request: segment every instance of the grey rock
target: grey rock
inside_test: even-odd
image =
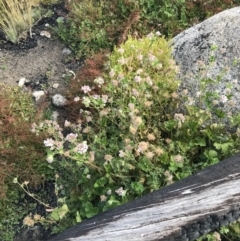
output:
[[[70,55],[72,52],[70,49],[66,48],[64,48],[62,52],[62,54],[66,55]]]
[[[232,96],[231,101],[220,101],[220,108],[225,111],[229,112],[236,113],[240,110],[240,97],[239,93],[240,89],[240,38],[240,7],[236,7],[222,12],[211,17],[201,23],[189,28],[173,38],[173,56],[181,71],[179,76],[181,81],[180,90],[187,89],[189,96],[194,97],[199,89],[200,79],[204,77],[214,79],[221,74],[224,69],[228,68],[228,71],[223,74],[219,83],[214,87],[214,91],[218,92],[219,96],[226,95],[226,86],[231,83],[232,87],[231,92]],[[202,65],[208,66],[205,72],[201,72]],[[211,56],[215,59],[213,64],[209,64],[209,63]],[[218,48],[213,51],[211,49],[214,45]]]
[[[45,93],[43,90],[38,90],[40,91],[34,91],[32,94],[32,95],[35,99],[36,103],[37,102],[42,98],[43,95],[44,97]]]
[[[61,107],[65,106],[66,102],[67,101],[65,97],[59,94],[55,94],[52,98],[52,102],[55,106],[60,107]]]

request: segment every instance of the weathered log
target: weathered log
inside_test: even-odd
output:
[[[67,230],[48,241],[117,241],[121,240],[148,241],[156,240],[163,241],[189,241],[194,240],[200,236],[222,226],[230,223],[239,218],[240,214],[240,153],[221,162],[180,181],[128,203],[95,216]]]

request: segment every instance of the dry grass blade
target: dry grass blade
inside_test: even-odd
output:
[[[19,41],[19,37],[23,32],[29,30],[31,33],[31,28],[33,24],[33,7],[39,4],[40,0],[0,0],[0,28],[4,33],[9,41],[16,43]]]

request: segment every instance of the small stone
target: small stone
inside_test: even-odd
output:
[[[62,52],[62,54],[66,55],[70,55],[72,52],[70,49],[66,48],[64,48]]]
[[[36,102],[40,100],[41,98],[45,93],[43,90],[38,90],[40,91],[34,91],[32,94],[32,95],[35,99]]]
[[[48,38],[51,38],[51,34],[47,31],[44,30],[39,33],[41,34],[39,35],[44,36]]]
[[[55,89],[56,89],[60,86],[59,85],[58,83],[54,83],[52,87]]]
[[[23,87],[26,81],[26,78],[21,78],[18,83],[19,88],[20,87]]]
[[[55,94],[52,98],[52,102],[55,106],[60,107],[61,107],[65,106],[66,102],[67,101],[65,97],[59,94]]]

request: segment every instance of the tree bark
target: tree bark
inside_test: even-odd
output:
[[[222,226],[230,223],[239,218],[240,214],[240,154],[238,154],[191,176],[126,204],[115,208],[95,216],[70,228],[48,241],[118,241],[123,240],[140,241],[151,241],[156,240],[163,241],[189,241],[194,240],[200,236]]]

